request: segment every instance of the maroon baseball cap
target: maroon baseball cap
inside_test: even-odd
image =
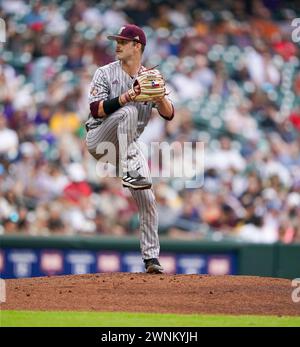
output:
[[[131,24],[127,24],[127,25],[122,26],[117,35],[111,35],[107,37],[108,39],[113,40],[122,39],[130,41],[135,41],[141,43],[142,45],[146,45],[146,37],[144,31],[139,27],[135,25]]]

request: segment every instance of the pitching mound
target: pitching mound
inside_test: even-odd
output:
[[[1,309],[14,310],[40,310],[103,311],[151,312],[164,313],[174,313],[189,314],[193,313],[228,314],[286,315],[300,315],[300,305],[292,302],[291,295],[292,290],[291,281],[283,279],[243,276],[174,275],[151,275],[139,273],[115,273],[111,274],[99,274],[64,276],[46,277],[6,280],[7,296],[7,301],[1,305]]]

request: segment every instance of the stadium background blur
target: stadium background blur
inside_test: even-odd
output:
[[[144,64],[149,67],[157,64],[167,80],[170,97],[176,106],[176,118],[169,124],[154,113],[141,139],[148,144],[154,141],[183,142],[205,141],[205,180],[202,189],[185,189],[179,178],[159,178],[155,180],[161,234],[176,239],[221,239],[232,238],[261,243],[300,243],[300,94],[299,43],[292,41],[292,19],[300,17],[299,6],[297,13],[296,1],[179,1],[37,1],[3,0],[0,4],[0,17],[6,21],[6,44],[0,44],[0,234],[16,233],[34,235],[138,235],[138,220],[136,206],[117,178],[99,178],[96,173],[96,163],[85,148],[85,133],[84,124],[89,112],[88,97],[89,85],[96,68],[114,60],[113,44],[105,38],[108,33],[116,32],[122,25],[129,22],[142,26],[148,35]]]

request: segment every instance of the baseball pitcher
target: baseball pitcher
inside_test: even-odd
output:
[[[174,116],[174,107],[166,96],[165,83],[161,73],[155,68],[147,69],[141,65],[142,56],[146,43],[146,36],[142,29],[135,25],[129,24],[122,27],[117,35],[108,36],[108,39],[116,41],[116,61],[98,68],[93,77],[89,94],[90,114],[86,124],[87,133],[86,142],[88,150],[98,161],[105,155],[99,149],[99,144],[106,142],[113,143],[117,151],[117,162],[121,172],[123,186],[129,188],[137,204],[140,217],[140,236],[141,251],[147,273],[163,273],[163,269],[159,262],[159,255],[160,247],[158,235],[158,220],[155,197],[153,191],[149,167],[139,145],[139,137],[147,124],[153,107],[156,107],[160,115],[167,120],[171,120]]]

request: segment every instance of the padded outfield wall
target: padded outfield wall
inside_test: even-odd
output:
[[[2,278],[12,278],[104,272],[143,272],[143,266],[139,249],[139,239],[130,237],[117,238],[98,236],[99,237],[63,236],[39,237],[20,235],[0,235],[1,248],[0,253],[0,270]],[[251,275],[290,278],[300,278],[300,244],[285,245],[278,243],[269,245],[244,243],[231,241],[214,242],[210,241],[194,241],[172,240],[161,238],[161,261],[167,273],[191,273],[217,275]]]

